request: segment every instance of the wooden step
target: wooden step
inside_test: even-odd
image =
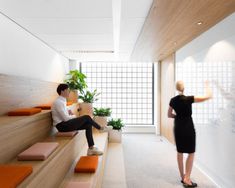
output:
[[[55,129],[52,125],[51,110],[41,110],[43,111],[35,115],[27,116],[9,116],[5,115],[0,117],[0,143],[5,143],[0,145],[0,163],[5,163],[14,159],[18,154],[26,149],[35,143],[40,141],[55,133]],[[67,108],[71,110],[78,115],[77,109],[79,104],[75,103],[67,107]]]
[[[65,137],[54,137],[48,138],[44,141],[48,142],[50,141],[54,142],[58,142],[59,144],[58,148],[44,161],[18,161],[15,159],[8,164],[33,165],[33,173],[18,186],[20,188],[26,188],[24,187],[31,188],[54,188],[58,187],[61,182],[72,164],[76,158],[79,153],[86,144],[85,131],[80,131],[77,135],[71,138]]]
[[[21,152],[36,142],[44,139],[50,135],[52,128],[51,112],[48,110],[43,110],[42,112],[31,116],[0,116],[0,143],[5,143],[0,145],[0,163],[5,163],[13,159]]]
[[[92,188],[101,188],[104,170],[105,163],[106,159],[107,151],[108,137],[108,133],[102,133],[94,132],[93,136],[94,136],[95,145],[101,150],[105,153],[101,156],[99,156],[99,162],[98,167],[95,173],[74,173],[74,169],[77,162],[81,156],[86,156],[87,154],[87,146],[83,147],[83,148],[72,165],[65,178],[63,182],[61,183],[60,188],[65,188],[68,183],[68,182],[72,181],[77,182],[90,182]]]

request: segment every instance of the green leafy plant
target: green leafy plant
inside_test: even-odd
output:
[[[86,87],[87,89],[87,84],[85,80],[86,78],[86,76],[84,74],[77,70],[69,70],[71,71],[67,74],[66,75],[66,79],[64,80],[66,84],[68,84],[70,90],[79,90],[81,94]]]
[[[109,108],[94,108],[94,113],[93,111],[94,116],[110,116],[111,114],[111,109]]]
[[[88,103],[92,103],[98,100],[97,96],[101,93],[97,93],[97,92],[96,88],[93,92],[87,91],[80,92],[82,93],[79,95],[79,100],[80,98],[83,102]]]
[[[116,119],[113,119],[112,117],[112,119],[108,121],[108,125],[113,127],[114,130],[121,130],[122,128],[123,126],[124,128],[124,124],[120,118]]]

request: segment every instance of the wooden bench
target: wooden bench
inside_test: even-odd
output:
[[[0,163],[5,163],[13,159],[21,152],[26,149],[30,146],[37,142],[42,140],[55,133],[55,131],[52,125],[51,110],[41,110],[43,111],[35,115],[27,116],[8,116],[6,115],[0,116],[0,143],[2,143],[0,146]],[[78,113],[76,109],[78,104],[73,104],[67,107],[75,113]]]
[[[91,187],[101,187],[105,161],[106,159],[108,137],[108,133],[100,133],[94,130],[94,138],[96,146],[104,152],[103,156],[99,156],[99,164],[96,173],[92,174],[87,174],[83,173],[79,174],[74,174],[74,167],[80,156],[87,154],[87,144],[84,130],[79,132],[78,134],[73,137],[55,137],[55,130],[52,125],[51,112],[50,110],[43,110],[42,112],[31,116],[13,116],[15,117],[3,116],[0,117],[0,142],[5,144],[0,144],[0,150],[5,152],[0,152],[0,163],[5,164],[28,165],[33,165],[33,173],[24,180],[18,187],[21,188],[55,188],[65,186],[68,181],[73,180],[81,182],[85,181],[91,183]],[[55,151],[44,161],[17,161],[17,155],[32,145],[37,142],[44,142],[58,142],[59,145]],[[76,113],[77,103],[67,107]]]
[[[60,188],[64,188],[67,186],[69,182],[89,182],[92,188],[101,188],[104,170],[104,167],[106,159],[107,151],[108,137],[108,133],[102,133],[94,132],[94,138],[95,144],[98,148],[104,152],[105,153],[101,156],[99,156],[99,162],[98,167],[95,173],[74,173],[74,169],[76,164],[80,157],[86,155],[87,153],[87,146],[83,148],[72,165],[65,178],[63,182],[61,183]]]
[[[0,142],[5,144],[0,144],[0,163],[5,164],[13,164],[26,165],[28,164],[33,166],[33,173],[22,182],[18,187],[26,187],[33,188],[38,187],[49,188],[58,187],[61,182],[72,164],[75,160],[78,154],[82,149],[87,146],[85,135],[85,131],[80,131],[76,136],[72,137],[57,137],[53,136],[55,132],[52,125],[51,112],[50,110],[43,110],[42,112],[31,116],[16,116],[12,117],[6,116],[0,116]],[[55,151],[44,161],[17,161],[17,155],[32,145],[37,142],[43,142],[41,141],[52,142],[58,142],[59,145]],[[74,111],[76,111],[76,104],[75,104],[68,107]]]
[[[2,143],[0,146],[1,153],[0,154],[0,163],[5,163],[13,159],[21,152],[36,142],[44,139],[51,134],[52,127],[51,112],[48,110],[44,110],[37,114],[30,116],[0,116],[0,143]]]
[[[75,136],[70,138],[68,137],[50,137],[43,141],[50,142],[50,141],[54,142],[58,142],[60,144],[57,148],[46,160],[42,161],[19,161],[16,159],[10,162],[11,164],[32,165],[33,167],[33,173],[23,182],[17,187],[22,188],[26,187],[31,188],[50,188],[57,187],[61,182],[78,154],[86,144],[85,131],[81,131]]]

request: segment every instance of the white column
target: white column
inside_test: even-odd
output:
[[[69,70],[74,70],[79,69],[78,65],[77,60],[69,59]]]

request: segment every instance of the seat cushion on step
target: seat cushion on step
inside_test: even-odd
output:
[[[3,188],[14,188],[18,186],[25,178],[31,174],[33,170],[32,166],[28,165],[27,166],[25,165],[0,165],[0,187]]]
[[[19,109],[13,110],[9,112],[8,111],[8,116],[25,116],[34,115],[32,114],[40,113],[41,111],[41,109],[39,108],[23,108]]]
[[[66,188],[91,188],[91,183],[89,182],[79,182],[71,181],[70,183],[69,181],[65,187]]]
[[[51,105],[49,104],[41,104],[43,105],[39,105],[34,108],[39,108],[43,110],[50,110],[51,109]]]
[[[59,144],[56,142],[38,142],[27,149],[18,155],[18,160],[43,160],[47,159],[50,154],[57,148]]]
[[[98,166],[98,156],[81,156],[75,167],[75,172],[79,173],[80,172],[90,173],[91,172],[95,172]]]
[[[66,105],[69,106],[73,104],[73,102],[69,101],[68,101]]]
[[[71,137],[75,136],[78,132],[79,131],[71,131],[69,132],[57,132],[55,135],[55,136],[60,137]]]

